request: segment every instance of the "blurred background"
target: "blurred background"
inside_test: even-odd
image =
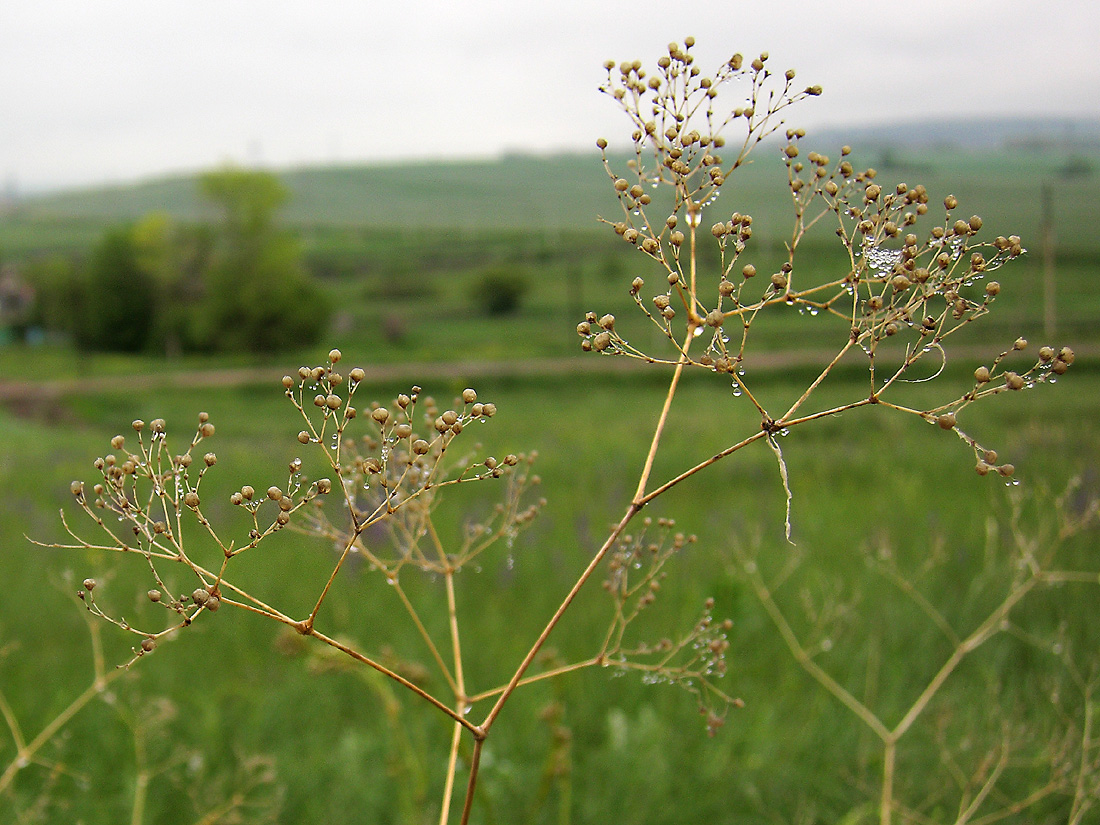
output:
[[[487,689],[506,677],[632,495],[668,373],[581,356],[575,327],[586,311],[612,312],[637,346],[662,346],[636,310],[628,286],[635,276],[661,276],[598,219],[618,209],[595,139],[608,139],[612,161],[624,167],[631,125],[599,90],[604,62],[640,59],[650,68],[671,42],[693,34],[704,73],[738,52],[825,88],[783,115],[807,132],[802,147],[838,157],[841,144],[885,186],[923,183],[938,205],[948,193],[986,233],[1020,236],[1030,252],[1000,272],[994,312],[960,336],[938,383],[913,389],[914,405],[958,397],[974,371],[1021,337],[1078,352],[1072,373],[1059,383],[975,406],[966,430],[1013,462],[1022,484],[973,474],[973,453],[949,435],[904,418],[850,414],[785,441],[798,552],[807,557],[788,590],[806,636],[830,641],[819,661],[891,720],[901,715],[951,647],[929,643],[929,614],[910,610],[884,635],[899,594],[866,562],[888,551],[948,603],[937,607],[962,636],[995,590],[983,574],[990,558],[1008,559],[1014,536],[1061,540],[1046,493],[1078,477],[1077,508],[1097,491],[1100,216],[1100,61],[1095,60],[1096,7],[1086,2],[932,2],[901,8],[853,1],[760,3],[323,3],[310,8],[241,2],[7,2],[0,8],[0,819],[21,822],[432,822],[450,732],[431,712],[368,675],[318,659],[257,618],[224,614],[165,646],[48,737],[29,765],[19,752],[91,683],[94,646],[72,595],[77,581],[102,579],[105,599],[123,613],[145,610],[143,570],[89,552],[42,550],[23,537],[59,543],[59,507],[73,514],[69,482],[91,478],[115,433],[128,433],[130,420],[163,417],[182,440],[207,410],[218,428],[210,484],[226,503],[211,516],[233,520],[228,498],[243,482],[260,489],[285,478],[301,426],[278,378],[302,365],[317,366],[334,345],[362,369],[361,407],[419,384],[445,403],[468,385],[499,415],[477,432],[485,451],[536,451],[548,506],[515,548],[466,573],[470,679]],[[881,770],[874,743],[846,711],[798,669],[734,561],[733,547],[749,548],[780,570],[794,552],[784,540],[785,490],[768,450],[744,452],[653,514],[674,517],[700,542],[670,570],[651,627],[654,634],[690,627],[707,596],[734,622],[725,690],[746,700],[709,739],[691,695],[629,676],[585,671],[517,696],[484,763],[478,822],[862,822]],[[1001,719],[1049,735],[1038,744],[1022,735],[1020,786],[1049,783],[1056,723],[1090,705],[1061,659],[1035,654],[1038,645],[1095,649],[1094,587],[1039,600],[1009,636],[948,693],[903,763],[911,803],[928,821],[953,821],[937,791],[945,741],[998,741]],[[833,320],[791,312],[755,325],[751,379],[769,407],[789,404],[848,335]],[[747,403],[708,376],[692,377],[669,432],[659,473],[670,475],[760,427]],[[755,217],[751,251],[762,273],[782,260],[793,222],[778,136],[756,150],[713,209]],[[381,583],[362,569],[348,575],[327,628],[412,669],[432,664]],[[287,536],[246,573],[269,598],[297,606],[322,581],[332,558],[323,543]],[[555,663],[593,655],[611,611],[597,584],[553,639]],[[827,227],[800,250],[804,264],[831,273],[848,266]],[[823,405],[865,393],[866,369],[840,369],[822,392]],[[105,625],[108,666],[129,658],[129,639]],[[1041,814],[1066,822],[1067,797],[1051,790]],[[470,501],[458,500],[440,521],[458,535]],[[1071,558],[1086,566],[1096,537],[1070,539]],[[1014,495],[1032,496],[1029,520],[1011,522]],[[417,591],[429,613],[443,602],[430,580]],[[959,759],[969,776],[988,752],[976,745]],[[961,580],[993,588],[960,595]]]

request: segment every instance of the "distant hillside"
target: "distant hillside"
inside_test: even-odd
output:
[[[894,149],[933,149],[963,151],[1007,151],[1031,148],[1075,154],[1096,152],[1100,147],[1100,119],[1092,120],[1061,118],[1003,118],[991,118],[914,120],[854,128],[832,127],[816,132],[817,137],[843,141],[863,147],[879,149],[886,147]]]
[[[368,227],[413,232],[438,228],[481,230],[527,228],[549,231],[598,228],[597,216],[616,217],[619,209],[595,147],[590,152],[547,156],[512,154],[494,160],[421,162],[301,168],[280,171],[293,196],[282,218],[290,226]],[[996,222],[1022,234],[1038,227],[1039,191],[1044,182],[1057,181],[1056,210],[1064,227],[1062,238],[1093,233],[1097,216],[1087,179],[1100,168],[1093,160],[1100,145],[1100,121],[1002,120],[903,123],[848,130],[826,129],[808,135],[803,145],[835,157],[841,144],[853,145],[856,164],[875,166],[886,180],[925,183],[932,192],[954,192],[976,212],[1001,218]],[[68,231],[75,240],[108,225],[160,210],[186,221],[208,218],[197,196],[195,176],[159,179],[123,186],[88,188],[10,201],[0,208],[0,246],[11,251],[31,248],[36,229],[49,224],[59,239]],[[758,147],[751,164],[738,172],[735,184],[726,187],[719,208],[753,213],[763,237],[782,237],[789,228],[789,196],[776,142]],[[619,161],[615,170],[625,173],[625,161]]]

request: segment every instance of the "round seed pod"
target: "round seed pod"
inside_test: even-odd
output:
[[[945,430],[951,430],[956,426],[957,422],[956,417],[954,413],[946,413],[938,416],[936,422],[939,427]]]
[[[326,406],[330,409],[335,410],[339,408],[342,403],[342,399],[338,396],[334,394],[329,394],[324,400]]]
[[[145,425],[144,421],[139,419],[135,419],[132,423],[132,428],[137,432],[141,432]]]
[[[185,505],[193,509],[197,509],[200,503],[200,499],[197,493],[190,491],[184,495],[184,501]]]
[[[1075,352],[1069,347],[1062,347],[1057,355],[1059,359],[1069,365],[1073,363],[1075,359]]]
[[[241,489],[241,493],[245,500],[250,500],[254,497],[255,492],[254,488],[249,485],[244,485]]]
[[[87,591],[92,591],[97,585],[97,581],[92,578],[86,578],[83,582],[83,588]]]
[[[199,429],[199,431],[203,437],[210,437],[214,435],[215,431],[215,426],[209,422],[204,422]]]
[[[217,612],[220,607],[220,598],[215,595],[211,595],[202,606],[211,613]]]
[[[266,494],[269,499],[275,501],[279,500],[284,496],[281,490],[278,486],[274,486],[269,487]]]
[[[944,205],[947,210],[953,210],[958,206],[958,202],[957,198],[953,195],[948,195],[944,201]]]
[[[995,281],[989,281],[985,287],[985,293],[990,297],[994,297],[999,294],[1001,288],[999,282]]]
[[[291,389],[295,383],[293,378],[289,375],[284,375],[281,380],[283,386],[287,389]]]
[[[216,453],[211,452],[204,455],[204,462],[207,467],[212,466],[216,464],[217,460]]]
[[[985,366],[981,366],[975,370],[974,375],[975,380],[980,384],[988,383],[991,379],[991,374],[989,369]]]
[[[1024,378],[1018,374],[1010,371],[1005,373],[1005,378],[1006,386],[1011,390],[1020,390],[1024,388],[1026,384],[1026,382]]]
[[[297,440],[302,444],[308,444],[311,439],[309,432],[303,430],[299,432],[297,436]]]
[[[379,407],[372,410],[371,415],[372,419],[379,424],[383,425],[388,421],[390,414],[388,409],[384,407]]]
[[[471,388],[463,389],[462,398],[463,402],[467,404],[471,404],[477,401],[477,394],[475,390]]]
[[[161,601],[162,595],[160,590],[154,589],[150,589],[147,593],[147,597],[150,602],[156,603]]]
[[[428,442],[422,439],[418,439],[412,443],[412,450],[415,455],[425,455],[429,450],[430,446]]]
[[[196,588],[191,595],[191,597],[193,602],[198,605],[204,605],[211,597],[209,592],[204,588]]]
[[[150,638],[146,638],[141,641],[140,646],[143,652],[147,653],[152,651],[156,648],[156,643],[154,639]]]

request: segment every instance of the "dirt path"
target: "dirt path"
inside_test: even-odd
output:
[[[130,389],[231,387],[268,384],[278,386],[281,376],[287,373],[286,367],[251,367],[222,369],[170,371],[132,375],[89,376],[35,381],[0,379],[0,402],[15,405],[54,400],[63,396],[119,392]],[[645,369],[657,369],[636,359],[590,355],[584,356],[496,361],[410,362],[388,364],[360,365],[366,374],[365,384],[404,382],[421,383],[455,378],[556,376],[574,374],[627,374]],[[754,372],[825,366],[829,356],[818,350],[792,350],[756,354],[747,363]],[[996,354],[990,347],[953,349],[949,354],[954,361],[970,359],[976,364]],[[1078,360],[1093,360],[1100,356],[1100,347],[1078,348]],[[856,364],[860,356],[854,352],[845,363]]]

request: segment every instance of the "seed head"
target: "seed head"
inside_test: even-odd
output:
[[[329,361],[334,364],[340,360],[342,356],[341,350],[333,348],[328,354]]]
[[[937,417],[936,422],[941,429],[948,430],[953,429],[956,425],[957,421],[954,413],[945,413]]]

